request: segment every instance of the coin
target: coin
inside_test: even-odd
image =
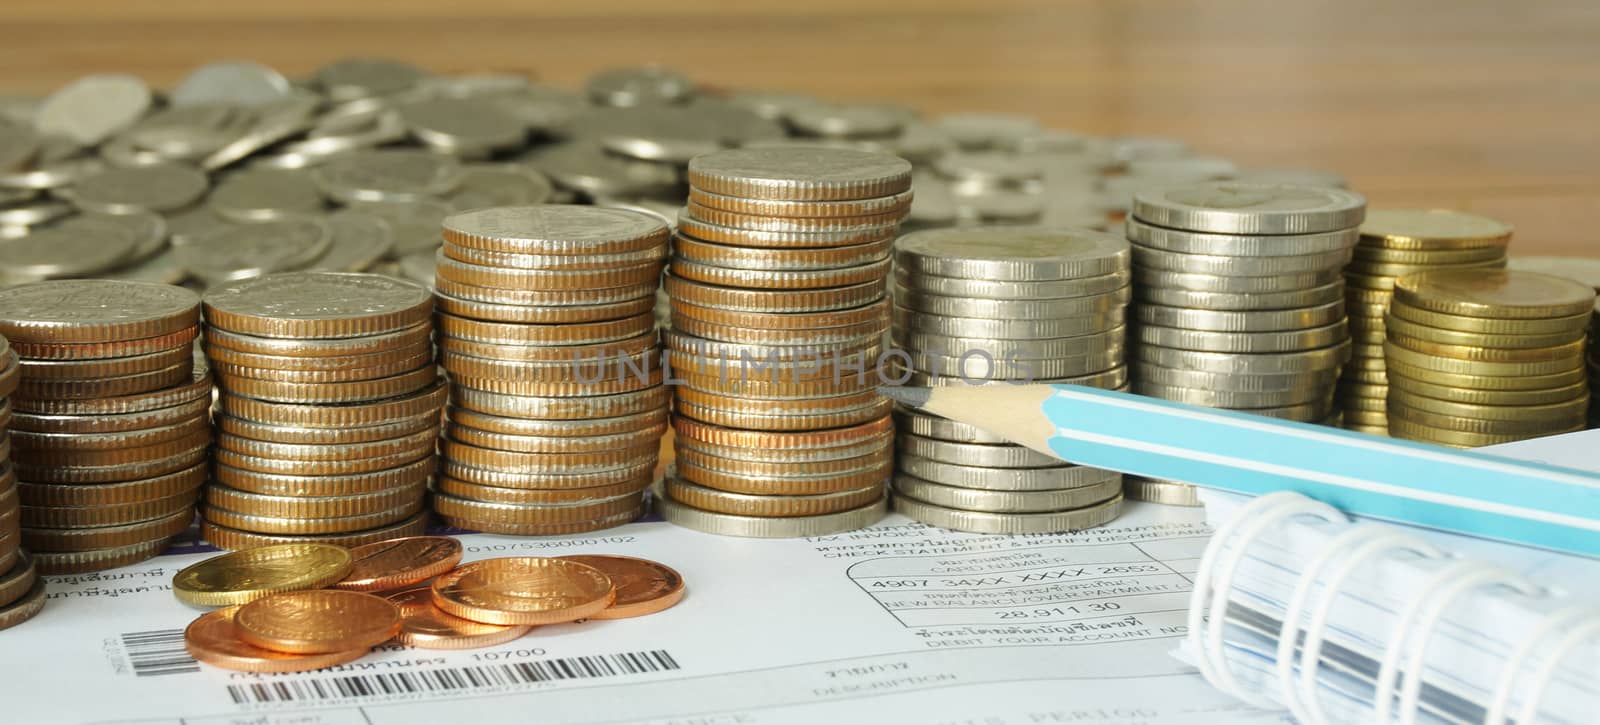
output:
[[[1500,363],[1517,362],[1537,362],[1571,358],[1585,349],[1584,341],[1580,340],[1558,345],[1539,347],[1507,348],[1493,347],[1476,344],[1465,345],[1443,344],[1415,338],[1397,332],[1389,335],[1388,340],[1409,350],[1429,355],[1464,360]]]
[[[224,393],[217,397],[217,411],[220,415],[233,416],[260,424],[325,429],[360,428],[389,424],[393,421],[429,415],[437,416],[449,392],[442,380],[436,380],[420,391],[401,396],[360,403],[334,406],[266,401]]]
[[[1099,276],[1060,280],[1007,280],[967,279],[912,273],[904,269],[896,269],[894,273],[897,284],[906,288],[944,296],[989,299],[1048,299],[1078,297],[1107,294],[1128,286],[1131,274],[1127,269]]]
[[[1582,365],[1545,375],[1524,374],[1500,375],[1475,373],[1455,373],[1410,365],[1401,359],[1390,359],[1385,361],[1387,370],[1410,379],[1468,389],[1493,391],[1536,390],[1562,387],[1586,380]]]
[[[615,599],[615,587],[609,577],[596,568],[568,560],[533,557],[513,557],[483,560],[464,565],[436,579],[432,587],[433,601],[444,612],[473,621],[495,624],[551,624],[587,618],[608,608]]]
[[[592,615],[590,619],[618,619],[642,616],[662,611],[675,605],[684,598],[686,590],[682,577],[673,569],[657,562],[630,557],[611,555],[569,555],[562,558],[593,567],[605,573],[613,582],[616,592],[613,604],[598,614]]]
[[[332,233],[328,226],[318,218],[297,217],[245,225],[215,227],[196,234],[174,249],[180,263],[195,276],[209,283],[218,283],[304,268],[321,258],[332,245]]]
[[[1318,306],[1294,309],[1235,311],[1192,309],[1146,304],[1136,306],[1133,316],[1138,323],[1172,328],[1181,328],[1194,331],[1237,332],[1259,332],[1283,330],[1299,330],[1322,327],[1336,323],[1346,317],[1343,301],[1335,301]]]
[[[423,481],[407,486],[400,486],[357,494],[308,496],[261,494],[239,490],[223,485],[213,485],[206,488],[205,494],[208,507],[219,508],[247,515],[278,518],[340,518],[364,516],[379,516],[421,500],[425,492]]]
[[[258,423],[226,415],[217,415],[214,420],[218,431],[233,437],[265,442],[308,445],[339,445],[370,442],[410,435],[429,429],[436,429],[439,424],[438,411],[431,411],[420,415],[374,426],[345,428],[319,428],[284,426]]]
[[[1489,348],[1516,349],[1539,348],[1560,345],[1584,339],[1584,333],[1577,330],[1537,334],[1471,332],[1432,327],[1389,314],[1383,323],[1383,327],[1409,339],[1444,345],[1480,346]]]
[[[1135,289],[1144,286],[1204,292],[1239,294],[1279,293],[1288,290],[1300,290],[1325,286],[1343,280],[1341,269],[1333,268],[1318,271],[1262,276],[1239,276],[1223,274],[1204,274],[1150,269],[1136,264],[1132,274]]]
[[[1124,498],[1170,505],[1194,507],[1203,506],[1195,486],[1178,482],[1129,477],[1124,482]]]
[[[1554,318],[1574,316],[1592,311],[1596,292],[1590,286],[1564,278],[1529,272],[1503,271],[1436,271],[1403,278],[1396,285],[1396,301],[1413,308],[1449,315],[1496,318]]]
[[[963,338],[975,338],[1016,340],[1070,337],[1105,332],[1126,323],[1126,313],[1120,309],[1114,309],[1103,313],[1087,314],[1063,318],[1034,320],[955,317],[922,313],[897,306],[892,309],[892,320],[895,328],[908,332]]]
[[[330,590],[308,590],[269,594],[241,606],[234,616],[235,634],[244,643],[265,649],[293,654],[325,654],[371,648],[388,640],[398,633],[400,626],[400,613],[397,606],[385,599],[362,592]]]
[[[345,516],[312,518],[297,516],[271,516],[229,510],[207,505],[201,510],[205,520],[224,527],[257,533],[293,535],[351,534],[396,523],[411,517],[424,508],[424,502],[420,496],[412,495],[407,503],[382,511]]]
[[[839,149],[764,148],[717,152],[697,157],[689,163],[688,179],[691,186],[705,191],[736,197],[800,201],[848,200],[887,196],[901,193],[910,188],[910,163],[888,155]]]
[[[304,475],[253,471],[218,462],[214,468],[215,482],[243,491],[280,496],[346,496],[399,488],[408,488],[425,484],[436,463],[432,456],[424,456],[418,460],[393,467],[360,473]]]
[[[5,606],[0,608],[0,630],[7,629],[18,625],[36,616],[42,609],[46,601],[45,592],[46,587],[44,579],[38,579],[33,584],[31,588],[17,600]]]
[[[1480,405],[1505,406],[1539,405],[1572,400],[1581,396],[1588,388],[1588,384],[1582,381],[1551,388],[1528,390],[1483,390],[1459,387],[1410,378],[1400,375],[1391,375],[1390,389],[1405,391],[1409,395],[1423,396],[1433,399]]]
[[[1311,307],[1345,299],[1346,289],[1342,281],[1320,287],[1279,292],[1247,293],[1211,292],[1143,286],[1134,291],[1140,302],[1179,307],[1207,310],[1274,310]]]
[[[25,554],[19,554],[15,563],[10,566],[8,570],[0,574],[0,608],[7,607],[21,600],[34,586],[38,580],[37,569],[31,559]]]
[[[214,327],[206,330],[206,347],[215,348],[220,347],[242,355],[306,358],[325,357],[344,357],[379,354],[426,344],[430,341],[431,325],[424,322],[397,332],[380,335],[364,335],[355,337],[311,339],[305,338],[273,338],[240,334]]]
[[[196,606],[221,606],[246,603],[273,593],[324,587],[343,579],[351,569],[353,560],[349,551],[343,547],[321,544],[284,544],[258,548],[217,556],[186,567],[173,577],[173,591],[180,601]]]
[[[887,512],[887,498],[853,510],[816,516],[782,517],[750,517],[702,511],[664,497],[658,497],[656,501],[660,514],[669,522],[705,533],[760,538],[793,538],[825,535],[863,528],[881,519]]]
[[[1364,245],[1370,242],[1388,249],[1421,250],[1448,249],[1465,249],[1506,246],[1512,233],[1510,226],[1491,218],[1451,210],[1391,209],[1371,209],[1360,227]]]
[[[158,541],[166,541],[186,530],[192,522],[194,514],[192,509],[187,507],[178,512],[148,521],[134,523],[80,528],[40,528],[25,526],[21,529],[22,543],[31,551],[42,553],[65,552],[78,552],[123,547]]]
[[[343,338],[401,331],[427,320],[432,311],[432,298],[426,287],[384,276],[348,273],[312,272],[268,276],[210,288],[204,299],[204,314],[209,325],[238,333],[276,338]]]
[[[918,521],[942,528],[980,533],[1005,534],[1049,533],[1080,530],[1103,525],[1115,519],[1120,512],[1123,498],[1119,492],[1114,498],[1084,508],[1048,513],[992,513],[965,511],[927,503],[905,496],[897,496],[894,503],[896,510]]]
[[[1282,353],[1236,354],[1184,350],[1153,345],[1142,345],[1135,348],[1134,356],[1137,360],[1167,368],[1225,374],[1282,374],[1329,370],[1337,368],[1349,360],[1351,348],[1348,342],[1332,346],[1296,352]]]
[[[1584,313],[1561,317],[1535,318],[1478,317],[1443,313],[1415,307],[1397,299],[1386,311],[1389,315],[1422,325],[1455,331],[1497,334],[1527,334],[1538,335],[1568,333],[1585,328],[1592,317],[1592,313]]]
[[[689,480],[668,474],[663,492],[673,500],[700,510],[739,516],[778,517],[815,516],[850,510],[873,502],[883,497],[889,467],[884,465],[883,470],[872,472],[870,476],[847,476],[829,483],[837,486],[819,487],[813,490],[780,490],[775,487],[755,486],[760,492],[734,491],[718,486],[698,485],[698,481]]]
[[[241,550],[257,547],[286,544],[319,543],[350,547],[406,536],[422,535],[428,519],[427,513],[419,513],[411,517],[389,525],[347,534],[293,535],[264,534],[228,528],[203,519],[200,523],[201,537],[219,548]]]
[[[1346,229],[1360,225],[1365,216],[1365,197],[1342,189],[1303,186],[1241,183],[1218,181],[1137,192],[1130,215],[1153,225],[1184,230],[1234,234],[1308,234]]]
[[[1106,500],[1123,492],[1123,483],[1120,478],[1112,478],[1095,485],[1048,491],[999,491],[984,489],[971,489],[934,483],[906,475],[897,475],[892,482],[896,494],[944,507],[961,510],[997,513],[1034,513],[1083,508]]]
[[[203,614],[189,625],[184,632],[185,650],[197,660],[220,668],[249,672],[298,672],[325,668],[354,661],[367,653],[370,648],[362,647],[341,652],[322,654],[292,654],[265,649],[248,644],[239,638],[234,619],[241,606],[230,606]]]
[[[1133,329],[1133,337],[1143,344],[1194,351],[1228,353],[1289,353],[1327,347],[1341,343],[1349,337],[1348,328],[1344,320],[1322,327],[1300,330],[1264,332],[1203,332],[1170,327],[1143,325]]]
[[[971,279],[1028,281],[1102,276],[1126,269],[1129,263],[1129,247],[1126,241],[1108,234],[1029,227],[946,229],[912,233],[897,241],[895,256],[898,265],[912,273]]]
[[[1582,346],[1577,344],[1556,348],[1556,354],[1565,353],[1564,356],[1525,362],[1496,362],[1446,357],[1415,351],[1392,342],[1386,342],[1384,347],[1386,360],[1397,362],[1420,369],[1463,375],[1520,376],[1554,375],[1581,366]]]
[[[400,610],[401,627],[394,640],[399,643],[424,649],[466,649],[487,647],[518,639],[532,629],[530,625],[498,625],[475,622],[445,613],[434,604],[431,584],[413,587],[390,595],[386,598]]]
[[[1236,234],[1214,234],[1165,228],[1145,223],[1136,218],[1128,218],[1125,223],[1127,238],[1131,241],[1147,247],[1179,253],[1230,256],[1290,256],[1313,255],[1348,250],[1356,245],[1358,235],[1355,229],[1345,228],[1327,232],[1307,234],[1277,234],[1253,236],[1243,236]]]
[[[15,342],[44,343],[95,343],[116,340],[147,338],[170,334],[197,324],[199,315],[198,296],[186,289],[165,285],[115,280],[73,280],[30,283],[14,286],[0,292],[0,334]]]
[[[198,464],[184,470],[150,479],[104,484],[57,484],[18,482],[18,489],[22,499],[31,506],[44,507],[95,507],[147,502],[170,498],[198,489],[205,481],[207,472],[206,464]]]
[[[227,393],[271,402],[309,404],[342,404],[369,403],[413,394],[431,387],[439,377],[435,368],[431,365],[409,372],[392,376],[359,381],[330,383],[301,383],[261,380],[218,374],[217,386]]]

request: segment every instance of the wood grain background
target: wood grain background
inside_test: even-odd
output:
[[[1031,114],[1057,126],[1093,133],[1170,135],[1242,164],[1325,168],[1341,172],[1376,205],[1428,205],[1477,210],[1516,224],[1515,253],[1600,254],[1594,224],[1600,205],[1600,5],[1592,0],[1410,0],[1252,0],[1076,2],[1070,0],[766,1],[342,0],[7,0],[0,9],[0,92],[41,93],[85,73],[121,69],[167,85],[198,63],[221,58],[253,58],[298,75],[343,55],[399,57],[440,71],[523,69],[568,86],[605,67],[659,61],[718,86],[796,90],[839,99],[893,99],[934,113],[955,110],[1007,110]]]

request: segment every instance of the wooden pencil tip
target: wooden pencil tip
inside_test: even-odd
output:
[[[923,387],[885,386],[880,386],[877,390],[883,396],[905,405],[916,408],[920,408],[926,405],[931,398],[932,389]]]

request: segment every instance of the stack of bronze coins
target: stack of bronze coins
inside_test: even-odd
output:
[[[1386,336],[1385,316],[1398,277],[1428,270],[1451,270],[1505,267],[1507,258],[1506,249],[1512,233],[1511,227],[1491,218],[1447,210],[1370,209],[1360,229],[1360,240],[1345,273],[1347,310],[1353,344],[1351,361],[1343,368],[1336,398],[1347,429],[1382,435],[1388,434],[1388,379],[1383,348]]]
[[[15,409],[11,437],[20,501],[21,538],[42,573],[68,573],[114,568],[152,557],[191,524],[211,435],[206,413],[211,387],[203,366],[196,370],[192,344],[198,332],[199,298],[189,290],[160,284],[102,280],[36,282],[0,291],[0,326],[20,360],[21,380],[11,400]]]
[[[657,466],[668,404],[653,311],[660,270],[667,252],[668,227],[653,216],[631,211],[579,206],[548,205],[481,209],[446,218],[436,274],[440,357],[452,383],[452,400],[441,446],[443,464],[432,502],[442,520],[461,528],[512,535],[551,535],[610,528],[637,518]]]
[[[444,391],[434,364],[431,331],[432,297],[426,288],[411,282],[370,274],[306,272],[272,275],[211,287],[204,299],[206,330],[205,349],[221,393],[217,402],[213,482],[207,487],[201,534],[210,542],[227,550],[298,541],[355,545],[422,532],[426,484],[435,467],[434,452]]]
[[[1130,299],[1130,244],[1118,237],[1088,230],[998,226],[916,232],[898,240],[893,334],[899,361],[910,369],[900,375],[913,385],[1059,382],[1125,390],[1128,373],[1124,361],[1126,308]],[[1071,465],[1005,441],[972,426],[906,409],[897,410],[899,466],[894,482],[896,510],[925,523],[951,529],[992,533],[1041,533],[1089,528],[1112,520],[1121,508],[1122,476],[1116,472]]]
[[[886,484],[892,473],[890,403],[875,391],[889,307],[884,297],[893,240],[910,204],[911,165],[885,154],[817,147],[727,150],[696,157],[689,165],[690,197],[681,217],[666,288],[673,307],[667,341],[673,374],[683,383],[675,387],[676,468],[665,483],[660,511],[667,520],[698,530],[729,535],[768,537],[809,536],[854,529],[876,522],[886,511]]]
[[[44,584],[33,561],[21,546],[20,507],[16,477],[9,453],[9,437],[5,437],[5,456],[0,456],[0,521],[0,629],[4,629],[32,618],[42,609],[44,601]],[[9,397],[20,381],[20,366],[18,357],[4,338],[0,338],[0,407],[0,437],[4,437],[9,429],[13,413]]]
[[[1395,283],[1384,347],[1388,379],[1388,429],[1394,437],[1460,447],[1477,447],[1584,429],[1590,397],[1586,378],[1585,339],[1596,297],[1594,288],[1574,280],[1531,272],[1474,269],[1426,272],[1404,276]]]

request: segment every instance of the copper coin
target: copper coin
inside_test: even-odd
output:
[[[15,413],[11,426],[12,430],[39,433],[112,433],[143,430],[174,425],[198,417],[203,418],[212,405],[208,396],[168,407],[118,414],[63,415],[25,413]]]
[[[847,428],[793,432],[755,431],[714,426],[679,417],[673,419],[672,424],[677,435],[717,446],[774,449],[800,449],[831,448],[865,442],[894,430],[893,420],[887,416]]]
[[[809,289],[743,289],[722,287],[688,280],[669,273],[664,278],[664,286],[670,298],[698,305],[736,311],[767,313],[795,313],[828,312],[860,307],[883,299],[887,281],[879,279],[836,289],[813,290]]]
[[[218,387],[232,394],[274,402],[329,404],[368,403],[412,394],[428,388],[437,380],[436,368],[429,364],[412,371],[394,376],[353,382],[319,383],[300,383],[262,380],[217,374]]]
[[[497,267],[472,264],[449,258],[440,250],[435,259],[435,272],[437,277],[473,286],[516,290],[525,289],[576,289],[617,287],[641,284],[659,277],[662,265],[659,260],[636,262],[604,269],[588,270],[552,270]]]
[[[74,552],[38,552],[33,554],[41,575],[57,575],[100,571],[127,566],[153,558],[166,549],[169,542],[168,537],[121,547]]]
[[[617,377],[607,377],[595,382],[576,380],[565,382],[511,381],[452,374],[452,381],[460,388],[467,388],[492,394],[522,397],[591,397],[631,392],[662,385],[665,375],[664,366],[651,365],[643,376],[629,369]]]
[[[622,252],[590,254],[530,254],[485,250],[451,244],[442,245],[441,251],[445,257],[470,265],[525,270],[609,270],[664,259],[667,255],[668,245],[664,243],[642,249]]]
[[[440,452],[447,460],[467,466],[510,473],[564,475],[601,472],[627,468],[658,453],[660,447],[654,442],[632,448],[590,453],[528,453],[487,449],[446,439],[441,441]]]
[[[789,517],[822,515],[855,509],[883,498],[885,494],[885,482],[890,471],[886,471],[877,480],[862,487],[824,493],[772,495],[737,493],[694,484],[679,478],[668,477],[664,489],[667,495],[674,500],[701,510],[731,515],[761,517]]]
[[[292,535],[264,534],[234,529],[203,520],[200,524],[200,532],[203,539],[219,548],[229,550],[241,550],[288,543],[317,543],[332,544],[345,547],[353,547],[400,537],[422,535],[427,525],[428,514],[423,512],[396,523],[372,529],[345,534],[307,535]]]
[[[437,415],[448,394],[443,380],[435,380],[432,384],[419,392],[400,397],[356,404],[326,405],[275,402],[227,394],[220,395],[217,400],[217,412],[268,425],[333,429],[385,425],[395,420],[431,414]]]
[[[228,415],[217,415],[214,421],[220,434],[262,442],[305,445],[335,445],[363,443],[406,436],[437,427],[440,419],[437,411],[430,411],[420,415],[371,426],[354,426],[346,428],[320,428],[264,424]]]
[[[620,302],[586,306],[543,307],[465,300],[441,294],[436,296],[440,311],[454,316],[494,322],[533,324],[574,324],[596,322],[633,316],[652,310],[656,303],[653,295]]]
[[[11,456],[16,463],[31,466],[109,466],[142,463],[169,458],[208,444],[212,441],[209,426],[202,426],[200,430],[191,430],[182,437],[137,447],[96,450],[76,450],[53,447],[45,448],[18,447]]]
[[[213,381],[209,371],[195,367],[184,384],[136,394],[97,398],[63,398],[13,399],[17,411],[48,415],[79,415],[126,414],[168,408],[211,397]]]
[[[885,280],[893,262],[887,258],[856,266],[831,269],[802,270],[760,270],[727,268],[693,262],[680,256],[673,258],[670,266],[672,274],[679,278],[722,287],[749,289],[799,290],[808,289],[830,289]]]
[[[438,315],[437,323],[440,334],[472,341],[503,345],[564,345],[605,343],[633,338],[647,333],[654,329],[656,321],[653,313],[646,312],[632,317],[600,322],[571,324],[540,325],[478,321],[446,314]]]
[[[215,481],[239,490],[263,494],[287,496],[339,496],[368,493],[426,483],[436,466],[433,457],[426,458],[392,468],[369,472],[339,475],[301,475],[290,473],[268,473],[248,470],[218,463],[213,472]]]
[[[450,407],[445,411],[449,422],[485,431],[515,435],[559,437],[601,436],[652,428],[666,422],[668,417],[666,407],[628,415],[572,420],[559,420],[491,415],[459,407]]]
[[[714,244],[680,236],[675,242],[675,253],[691,262],[719,267],[752,270],[780,270],[835,269],[877,262],[888,257],[894,240],[890,238],[866,244],[840,247],[811,249],[768,249]]]
[[[341,652],[321,654],[292,654],[260,648],[246,643],[238,637],[235,618],[240,606],[233,606],[206,613],[195,620],[186,629],[184,635],[185,649],[198,661],[226,669],[249,672],[304,672],[351,662],[365,655],[370,648],[356,648]]]
[[[94,360],[145,355],[175,348],[186,348],[199,335],[199,326],[195,325],[164,335],[128,340],[116,340],[96,343],[14,342],[11,347],[22,357],[31,360]]]
[[[43,579],[36,579],[31,588],[16,601],[0,609],[0,630],[4,630],[22,623],[37,615],[42,609],[45,603],[45,583]]]
[[[426,487],[420,482],[408,487],[387,489],[368,493],[334,496],[286,496],[261,494],[242,491],[220,484],[208,486],[205,492],[206,506],[254,516],[293,518],[339,518],[380,514],[422,498]]]
[[[23,544],[30,550],[37,552],[73,552],[129,546],[151,541],[171,538],[185,531],[194,520],[193,509],[185,509],[164,517],[139,523],[87,528],[23,528],[21,532]]]
[[[615,599],[615,589],[611,580],[600,569],[561,559],[534,557],[509,557],[483,560],[464,565],[436,579],[432,586],[433,602],[444,612],[470,620],[494,624],[554,624],[588,618],[606,609]]]
[[[532,436],[491,432],[465,426],[451,422],[446,425],[445,434],[448,439],[472,445],[495,450],[540,453],[584,453],[635,448],[640,445],[658,443],[666,430],[666,423],[662,422],[652,427],[624,433],[575,437],[564,437]]]
[[[345,578],[331,586],[336,589],[370,592],[394,589],[420,583],[451,570],[459,563],[463,553],[462,545],[455,538],[436,536],[403,537],[352,548],[354,567]]]
[[[24,525],[37,528],[91,528],[135,524],[164,518],[191,511],[200,491],[196,488],[163,498],[134,503],[125,503],[117,505],[69,507],[49,506],[20,506],[21,520]]]
[[[530,289],[510,290],[464,284],[445,279],[439,279],[435,282],[438,295],[451,297],[461,300],[506,305],[545,307],[587,307],[620,303],[645,297],[653,297],[657,286],[655,279],[642,284],[613,287],[570,290]]]
[[[832,311],[792,313],[780,312],[747,312],[695,304],[683,299],[671,298],[673,319],[691,319],[707,324],[754,329],[779,330],[801,330],[847,326],[876,321],[887,321],[890,316],[891,302],[886,298],[857,307]]]
[[[642,506],[636,509],[594,519],[571,523],[557,523],[519,524],[500,521],[479,521],[440,513],[438,517],[448,525],[465,530],[510,536],[562,536],[602,530],[620,526],[636,521],[646,510]]]
[[[383,598],[360,592],[329,590],[308,590],[268,595],[241,606],[234,618],[237,636],[245,643],[265,649],[296,654],[323,654],[370,648],[391,639],[399,630],[401,616],[397,607]]]
[[[188,468],[205,460],[209,447],[207,443],[168,458],[133,463],[98,466],[36,465],[15,464],[19,479],[32,482],[60,484],[99,483],[109,483],[140,480],[161,476]]]
[[[477,501],[435,492],[431,506],[440,515],[483,522],[538,526],[578,523],[607,517],[637,510],[641,507],[643,490],[607,499],[551,504],[530,504]]]
[[[549,490],[556,489],[577,489],[620,484],[653,472],[658,462],[659,452],[611,470],[577,474],[509,472],[466,465],[445,457],[440,462],[440,475],[474,484],[504,488]]]
[[[370,514],[332,518],[301,518],[247,514],[213,507],[206,507],[201,511],[205,520],[224,527],[257,533],[296,536],[306,535],[351,534],[396,523],[409,518],[424,508],[424,502],[419,499],[393,509]]]
[[[18,450],[44,450],[60,453],[68,453],[76,451],[99,451],[135,448],[139,449],[179,440],[196,438],[200,433],[209,433],[209,421],[201,414],[175,424],[143,429],[102,433],[96,432],[42,433],[20,430],[12,430],[12,437]]]
[[[424,585],[415,587],[389,595],[387,599],[399,608],[401,616],[401,629],[394,639],[399,643],[424,649],[438,649],[445,650],[482,648],[518,639],[532,629],[531,625],[499,625],[476,622],[451,615],[438,608],[433,601],[432,587]]]
[[[374,368],[429,352],[433,349],[430,340],[423,338],[405,345],[374,352],[355,355],[320,356],[268,355],[239,352],[220,345],[210,344],[202,346],[207,358],[214,364],[226,364],[248,368],[303,372],[332,372],[347,368],[355,369]]]
[[[903,220],[906,210],[893,210],[844,216],[812,217],[786,217],[726,210],[701,204],[691,199],[686,206],[685,215],[706,223],[744,230],[786,232],[847,232],[866,229],[879,229],[888,224],[896,224]]]
[[[216,436],[216,444],[219,449],[230,451],[246,456],[312,462],[348,461],[358,459],[370,459],[395,455],[403,455],[430,448],[438,432],[431,426],[418,431],[395,438],[355,443],[335,444],[290,444],[256,440],[223,433]]]
[[[592,418],[609,418],[663,409],[668,403],[672,393],[666,386],[656,386],[638,390],[598,396],[523,396],[499,394],[453,386],[451,392],[451,404],[467,409],[491,415],[552,420],[578,420]]]
[[[168,389],[191,379],[193,374],[192,359],[155,371],[115,377],[81,380],[44,380],[24,379],[18,386],[14,394],[19,399],[51,398],[56,399],[95,399],[133,396]]]
[[[251,456],[220,448],[213,450],[214,463],[257,472],[274,474],[342,476],[380,471],[399,467],[432,457],[434,450],[431,438],[413,449],[373,458],[314,461],[285,458]]]
[[[21,362],[21,374],[29,380],[87,380],[153,373],[184,362],[192,362],[193,355],[190,345],[185,344],[177,348],[133,356],[87,360],[32,360],[24,358]]]
[[[681,601],[686,591],[682,577],[676,570],[659,563],[642,559],[611,555],[569,555],[561,558],[592,566],[606,574],[612,581],[616,589],[616,596],[612,606],[590,618],[597,619],[617,619],[641,616],[665,610]]]
[[[0,608],[7,607],[21,599],[27,592],[31,590],[37,580],[37,570],[32,560],[22,553],[13,564],[0,577]]]
[[[639,492],[649,488],[655,479],[653,470],[629,480],[614,484],[579,488],[543,489],[511,488],[478,484],[447,477],[440,478],[435,485],[438,492],[461,498],[487,502],[519,504],[536,504],[591,503]]]

